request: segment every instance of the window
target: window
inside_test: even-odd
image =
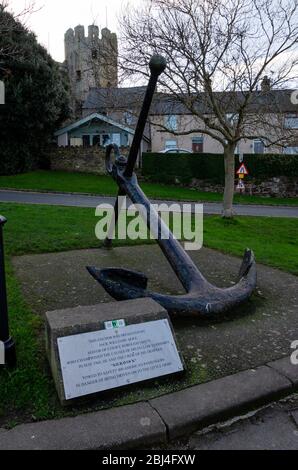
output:
[[[92,52],[92,59],[95,60],[98,58],[97,50],[95,49],[93,49]]]
[[[82,136],[83,142],[83,147],[90,147],[90,135],[84,135]]]
[[[255,139],[253,145],[254,153],[257,154],[263,154],[264,152],[264,144],[262,140],[260,139]]]
[[[132,112],[130,111],[126,111],[124,114],[124,120],[127,125],[132,125],[133,123],[134,117]]]
[[[102,137],[102,146],[104,146],[105,147],[111,143],[111,138],[110,134],[103,134]]]
[[[76,79],[77,81],[81,81],[82,76],[81,71],[82,70],[77,70],[76,73]]]
[[[203,153],[203,141],[204,143],[203,137],[194,137],[192,140],[192,149],[194,153]]]
[[[227,115],[226,113],[226,118],[230,123],[230,124],[234,125],[237,124],[239,118],[239,114],[237,113],[228,113]]]
[[[97,147],[100,146],[100,135],[98,134],[99,135],[95,135],[94,134],[93,139],[92,145]]]
[[[296,114],[290,114],[286,116],[285,117],[285,128],[290,129],[298,129],[298,115]]]
[[[169,150],[172,149],[177,148],[177,141],[175,140],[167,140],[165,143],[165,150]]]
[[[166,116],[166,122],[165,124],[167,128],[171,131],[176,131],[177,129],[177,116],[175,115],[170,115]]]
[[[298,146],[289,146],[285,148],[284,153],[287,154],[297,154],[298,156]]]
[[[113,133],[112,136],[112,143],[117,145],[119,148],[121,144],[121,134],[119,133]]]

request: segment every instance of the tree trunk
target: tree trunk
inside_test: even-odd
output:
[[[234,153],[236,148],[235,144],[229,144],[225,147],[224,152],[225,174],[225,185],[223,203],[223,209],[222,216],[225,218],[232,218],[234,214],[233,207],[233,203],[235,184],[235,155]]]

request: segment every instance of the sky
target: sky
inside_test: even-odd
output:
[[[114,32],[118,32],[118,25],[117,16],[123,7],[127,4],[127,0],[35,0],[35,9],[38,10],[26,18],[26,23],[29,28],[35,32],[40,43],[45,46],[54,59],[60,62],[64,62],[64,34],[70,27],[74,28],[77,24],[83,24],[87,30],[88,25],[94,22],[101,28],[107,27]],[[21,12],[25,6],[29,4],[31,0],[9,0],[10,9],[17,13]],[[140,0],[133,0],[134,4]]]

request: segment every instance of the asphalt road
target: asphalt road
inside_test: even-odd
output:
[[[77,207],[95,207],[100,204],[114,204],[114,198],[112,197],[91,196],[80,194],[73,194],[63,193],[59,194],[55,193],[43,193],[19,191],[12,191],[0,190],[0,202],[9,202],[33,204],[59,205]],[[298,207],[282,206],[248,205],[237,204],[235,207],[236,214],[240,215],[253,216],[284,217],[291,217],[298,218]],[[212,215],[215,214],[221,214],[222,210],[222,206],[221,203],[204,203],[204,213]]]

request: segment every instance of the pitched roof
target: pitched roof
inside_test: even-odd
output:
[[[260,91],[256,91],[252,94],[252,98],[248,108],[250,112],[285,113],[297,113],[298,107],[291,100],[291,96],[294,90],[286,89],[284,90],[271,90],[267,92]],[[177,96],[158,93],[155,96],[150,113],[152,115],[183,114],[192,114],[188,108]],[[223,108],[225,113],[234,113],[238,111],[240,104],[245,100],[245,92],[215,92],[214,96],[219,106]],[[197,95],[192,94],[189,98],[193,103],[198,112],[202,114],[212,114],[212,110],[207,93],[200,93]]]
[[[111,119],[104,115],[97,113],[93,113],[79,120],[78,120],[71,124],[56,131],[54,135],[57,137],[63,134],[65,134],[73,130],[78,128],[91,121],[96,120],[104,122],[120,129],[132,135],[134,135],[135,131],[134,130],[119,123]],[[149,140],[148,139],[145,135],[144,138],[145,140]]]
[[[95,109],[102,112],[107,108],[126,109],[133,108],[138,104],[142,103],[143,98],[146,91],[146,87],[130,87],[128,88],[91,88],[87,97],[83,105],[83,109]]]

